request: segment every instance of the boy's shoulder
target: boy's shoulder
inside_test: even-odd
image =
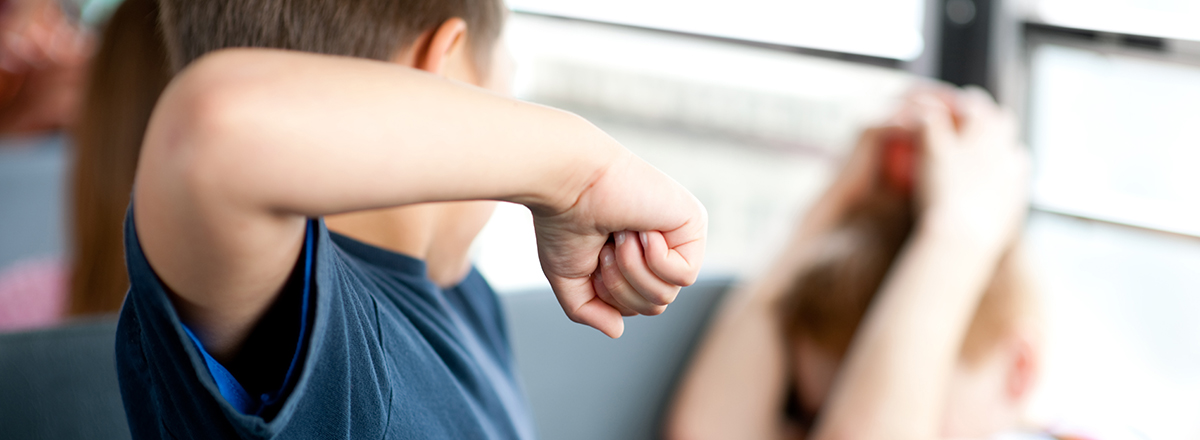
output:
[[[118,327],[118,371],[131,428],[137,437],[187,434],[200,438],[239,436],[253,438],[291,433],[320,432],[331,427],[354,438],[403,433],[451,437],[528,438],[533,435],[529,414],[515,379],[494,294],[475,272],[460,286],[442,291],[425,278],[423,262],[329,232],[320,220],[311,220],[305,249],[280,297],[258,324],[235,359],[218,362],[209,357],[178,316],[165,289],[141,253],[131,217],[127,222],[127,243],[131,290]],[[462,386],[487,381],[495,387]],[[388,420],[406,420],[400,426]]]

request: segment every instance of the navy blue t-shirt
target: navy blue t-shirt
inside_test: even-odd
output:
[[[215,439],[219,438],[488,439],[529,439],[534,437],[528,406],[518,384],[498,299],[479,273],[473,270],[457,287],[442,290],[428,279],[423,261],[382,249],[327,231],[322,220],[310,220],[303,252],[278,299],[250,334],[236,358],[221,364],[209,357],[175,312],[166,291],[141,251],[131,210],[124,228],[131,288],[121,313],[116,343],[118,375],[133,438]]]

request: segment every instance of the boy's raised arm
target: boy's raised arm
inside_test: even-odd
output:
[[[670,302],[678,288],[695,280],[702,256],[707,219],[702,207],[686,190],[639,159],[583,119],[561,111],[500,97],[476,88],[410,69],[378,62],[281,51],[241,49],[210,54],[180,74],[161,99],[147,133],[134,192],[134,215],[141,244],[154,270],[172,292],[179,312],[217,359],[231,355],[276,296],[299,255],[306,217],[425,202],[482,199],[505,200],[525,204],[535,212],[543,267],[569,317],[617,337],[621,331],[620,313],[631,307],[614,308],[599,297],[639,296],[647,305],[632,311],[647,313]],[[645,230],[644,239],[615,248],[616,261],[625,278],[592,283],[609,233]]]

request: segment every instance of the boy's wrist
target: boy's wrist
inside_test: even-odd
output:
[[[606,174],[624,156],[630,154],[625,148],[585,119],[571,113],[555,110],[562,114],[553,121],[559,124],[559,130],[554,130],[547,139],[552,154],[545,158],[538,176],[532,181],[533,187],[525,194],[508,201],[528,206],[536,215],[549,216],[565,212],[573,208],[582,195]]]

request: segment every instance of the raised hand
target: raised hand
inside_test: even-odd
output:
[[[623,333],[623,316],[661,314],[682,288],[695,282],[703,259],[707,230],[707,214],[703,206],[683,187],[650,165],[626,151],[617,158],[579,197],[573,206],[561,213],[535,215],[535,228],[542,267],[564,311],[572,321],[591,326],[616,339]]]
[[[1028,206],[1028,180],[1030,167],[1027,149],[1019,142],[1015,118],[1009,111],[1002,109],[982,90],[972,88],[960,93],[954,103],[956,112],[947,107],[944,100],[929,98],[920,101],[921,141],[921,159],[917,178],[916,194],[923,226],[951,233],[989,251],[998,252],[1009,244],[1020,228]],[[952,117],[956,113],[960,122],[957,130]]]

